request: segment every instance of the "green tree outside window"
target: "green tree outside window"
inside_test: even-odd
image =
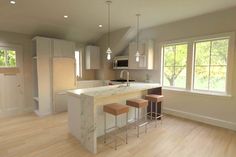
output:
[[[0,67],[16,67],[16,51],[10,50],[8,50],[0,49]]]

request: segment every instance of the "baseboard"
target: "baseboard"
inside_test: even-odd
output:
[[[13,109],[2,111],[0,111],[0,118],[7,117],[16,116],[25,114],[33,112],[33,108],[31,107],[27,107],[29,108],[19,109]]]
[[[173,115],[175,116],[184,118],[200,122],[216,126],[229,129],[236,131],[236,123],[231,122],[222,120],[220,119],[218,119],[210,117],[197,114],[193,113],[186,112],[178,110],[176,110],[168,108],[163,108],[163,112],[167,114]]]
[[[37,110],[34,111],[34,112],[37,116],[42,117],[47,116],[53,114],[50,112],[44,113],[40,112]]]

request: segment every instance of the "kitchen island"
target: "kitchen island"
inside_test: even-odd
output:
[[[111,103],[117,103],[126,104],[126,100],[130,99],[139,98],[143,98],[147,94],[161,94],[161,88],[160,84],[152,83],[132,83],[127,88],[126,84],[99,87],[91,88],[70,90],[67,92],[68,100],[68,110],[69,120],[68,118],[70,133],[75,136],[86,149],[95,154],[97,153],[97,137],[104,135],[104,120],[103,105]],[[107,127],[112,127],[114,124],[114,116],[107,116]],[[125,117],[120,117],[119,120],[118,125],[121,126],[125,124]],[[134,110],[131,109],[129,113],[129,119],[134,117]]]

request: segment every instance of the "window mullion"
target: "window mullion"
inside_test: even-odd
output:
[[[208,90],[210,90],[210,86],[211,76],[211,61],[212,51],[211,53],[212,49],[212,41],[211,40],[210,44],[211,42],[210,47],[209,62],[209,67],[208,71],[209,69],[208,74]]]
[[[193,62],[194,58],[194,54],[193,56],[194,50],[194,46],[193,42],[189,42],[188,45],[187,55],[186,70],[186,89],[188,90],[192,90],[193,85],[193,81],[194,63],[193,65],[194,61]]]
[[[175,44],[175,48],[174,51],[175,49],[174,54],[174,68],[173,66],[174,70],[174,77],[176,74],[176,46]],[[173,82],[173,85],[175,85],[175,82]],[[173,81],[174,81],[174,80],[173,79]]]
[[[5,66],[7,67],[8,66],[7,57],[7,50],[4,50],[5,62]]]

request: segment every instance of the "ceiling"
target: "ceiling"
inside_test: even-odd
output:
[[[84,43],[87,42],[95,42],[100,36],[106,32],[107,28],[107,7],[105,3],[106,0],[17,0],[15,5],[10,4],[8,0],[0,0],[0,30],[5,31],[21,33],[32,35],[42,35],[63,38]],[[140,24],[141,29],[157,25],[160,25],[183,19],[216,11],[236,6],[236,0],[159,0],[113,0],[111,7],[111,29],[115,30],[126,27],[135,27],[136,23],[136,13],[141,13]],[[64,19],[63,15],[68,15],[70,18]],[[101,28],[97,27],[100,23],[104,26]]]

